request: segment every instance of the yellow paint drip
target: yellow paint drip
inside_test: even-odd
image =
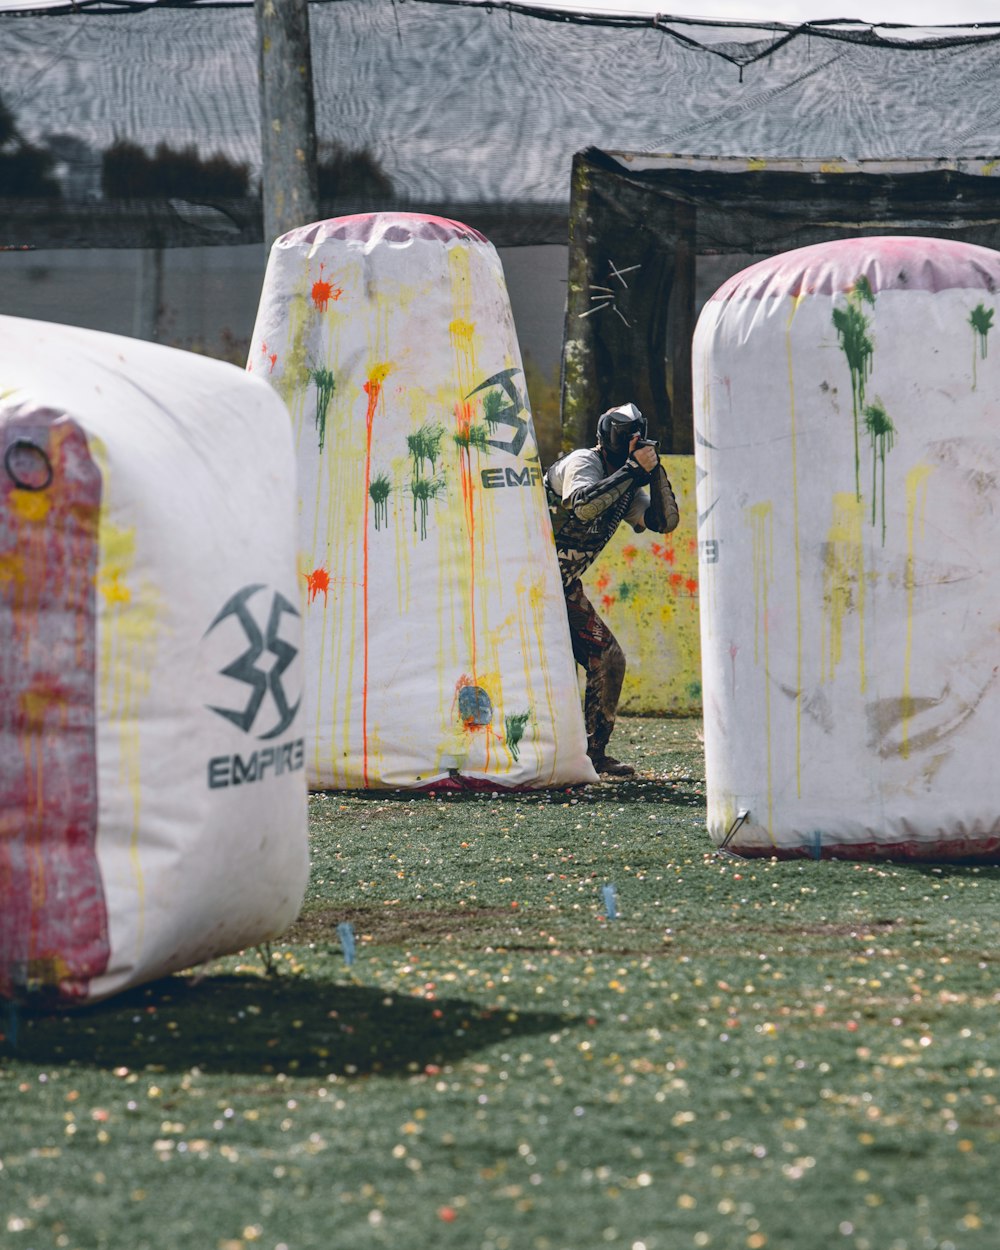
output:
[[[912,667],[913,619],[915,580],[915,549],[918,524],[920,538],[923,538],[927,495],[927,483],[933,469],[928,463],[918,463],[906,474],[906,517],[907,551],[905,573],[906,605],[906,628],[904,648],[903,680],[901,701],[903,714],[900,721],[900,753],[904,759],[909,757],[909,725],[912,709],[912,691],[911,687]]]
[[[8,497],[11,509],[22,521],[38,523],[44,521],[48,514],[50,507],[50,500],[46,493],[41,491],[33,491],[16,489],[11,490]]]
[[[107,603],[112,604],[128,603],[131,599],[131,591],[127,586],[122,584],[120,579],[121,575],[119,569],[101,578],[99,588]]]
[[[473,349],[473,339],[475,331],[475,325],[471,322],[458,317],[449,322],[449,332],[456,351],[471,356]]]
[[[796,673],[795,706],[796,726],[795,730],[796,786],[797,795],[801,798],[801,767],[803,652],[801,555],[797,452],[797,422],[792,341],[792,330],[794,319],[804,298],[804,292],[792,298],[792,305],[786,325],[786,350],[788,377],[791,437],[790,441],[793,519],[794,567],[796,611]]]
[[[11,552],[0,555],[0,583],[16,584],[18,586],[23,586],[25,578],[24,558],[20,553]]]
[[[858,620],[859,678],[861,693],[866,689],[865,639],[864,628],[865,584],[863,539],[864,505],[852,492],[835,493],[832,504],[833,516],[828,534],[824,578],[824,609],[821,654],[821,681],[833,681],[842,658],[844,622],[848,615],[855,614]]]
[[[295,395],[304,391],[309,378],[308,333],[310,326],[311,301],[305,289],[296,293],[289,299],[286,312],[288,347],[281,365],[281,371],[269,379],[276,390],[290,408]]]
[[[99,691],[101,714],[118,725],[121,779],[133,805],[130,856],[137,896],[136,939],[137,959],[143,944],[145,916],[145,886],[139,850],[142,776],[141,705],[150,688],[150,676],[156,659],[160,629],[161,601],[157,590],[148,583],[135,586],[136,534],[134,527],[118,526],[111,521],[111,477],[106,449],[98,438],[90,438],[90,450],[101,471],[103,484],[98,536],[98,586],[105,604],[99,614],[98,635],[100,648]]]
[[[44,827],[45,813],[44,763],[45,753],[43,743],[46,720],[51,709],[58,709],[61,713],[59,727],[52,727],[54,735],[65,730],[67,709],[61,694],[43,686],[35,686],[24,690],[19,701],[27,732],[22,736],[22,747],[26,768],[26,777],[34,779],[35,787],[34,819],[39,834]],[[45,871],[39,843],[34,839],[33,853],[37,860],[36,871],[31,873],[32,910],[37,913],[45,904]]]
[[[135,560],[135,527],[115,527],[105,523],[101,527],[101,547],[98,580],[98,587],[107,604],[125,604],[131,601],[131,591],[124,581]]]
[[[767,766],[768,833],[773,843],[773,761],[771,699],[771,679],[769,667],[769,614],[768,589],[774,578],[773,525],[773,503],[768,500],[751,506],[747,509],[748,519],[752,532],[752,550],[755,608],[755,663],[763,664],[764,676],[765,729]]]
[[[458,389],[460,402],[478,385],[475,345],[476,334],[472,314],[472,285],[470,255],[467,247],[455,245],[448,249],[448,261],[451,284],[452,305],[455,315],[449,323],[449,330],[456,358]]]

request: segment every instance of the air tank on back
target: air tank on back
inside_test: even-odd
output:
[[[284,398],[292,415],[298,463],[300,576],[306,593],[306,715],[308,779],[314,788],[533,787],[595,780],[586,745],[575,670],[522,363],[499,257],[484,236],[459,222],[414,214],[376,212],[315,223],[283,235],[272,247],[247,366]]]
[[[995,540],[1000,501],[1000,374],[992,342],[1000,281],[1000,255],[986,248],[933,238],[879,237],[843,240],[792,251],[757,264],[728,280],[703,308],[693,348],[704,703],[709,833],[739,854],[933,859],[996,858],[1000,847],[1000,773],[993,758],[1000,724],[1000,545]]]

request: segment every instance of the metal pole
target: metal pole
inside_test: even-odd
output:
[[[263,228],[265,248],[269,249],[275,239],[295,227],[316,221],[318,214],[315,120],[309,28],[308,0],[255,0],[260,82]]]

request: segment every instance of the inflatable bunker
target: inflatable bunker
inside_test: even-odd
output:
[[[0,996],[66,1003],[86,1001],[276,936],[297,916],[307,875],[300,606],[295,574],[294,463],[287,414],[272,390],[232,366],[163,347],[64,326],[0,317]]]
[[[596,781],[586,746],[577,680],[522,365],[500,260],[484,236],[457,222],[414,214],[386,213],[345,217],[308,225],[277,239],[271,250],[247,368],[274,386],[291,411],[299,472],[299,572],[305,591],[305,727],[309,781],[314,788],[524,788]]]
[[[711,837],[740,854],[951,860],[1000,858],[1000,775],[992,751],[1000,726],[1000,547],[995,538],[1000,505],[1000,369],[992,341],[1000,297],[1000,253],[933,237],[871,237],[807,247],[766,260],[729,279],[703,308],[694,337],[695,419],[708,824]]]

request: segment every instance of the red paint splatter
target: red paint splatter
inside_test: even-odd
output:
[[[106,902],[95,850],[98,816],[96,748],[96,622],[97,541],[102,479],[81,429],[64,416],[27,405],[11,415],[7,430],[44,449],[54,471],[51,484],[43,493],[48,508],[37,516],[21,515],[16,506],[16,487],[9,474],[0,474],[0,561],[15,571],[0,583],[0,718],[11,747],[0,752],[0,784],[7,836],[0,838],[0,992],[9,997],[28,980],[50,995],[71,999],[85,996],[90,979],[106,970],[109,954]]]
[[[684,585],[689,595],[693,596],[697,593],[698,587],[698,583],[696,579],[692,578],[685,579]]]
[[[614,595],[604,594],[601,600],[603,608],[606,610],[610,609],[616,601],[616,596]]]
[[[668,581],[669,584],[672,589],[677,590],[681,586],[683,579],[682,573],[674,573],[669,576]]]
[[[306,575],[309,603],[313,602],[321,592],[326,602],[330,583],[329,574],[325,568],[317,567],[310,573]]]

